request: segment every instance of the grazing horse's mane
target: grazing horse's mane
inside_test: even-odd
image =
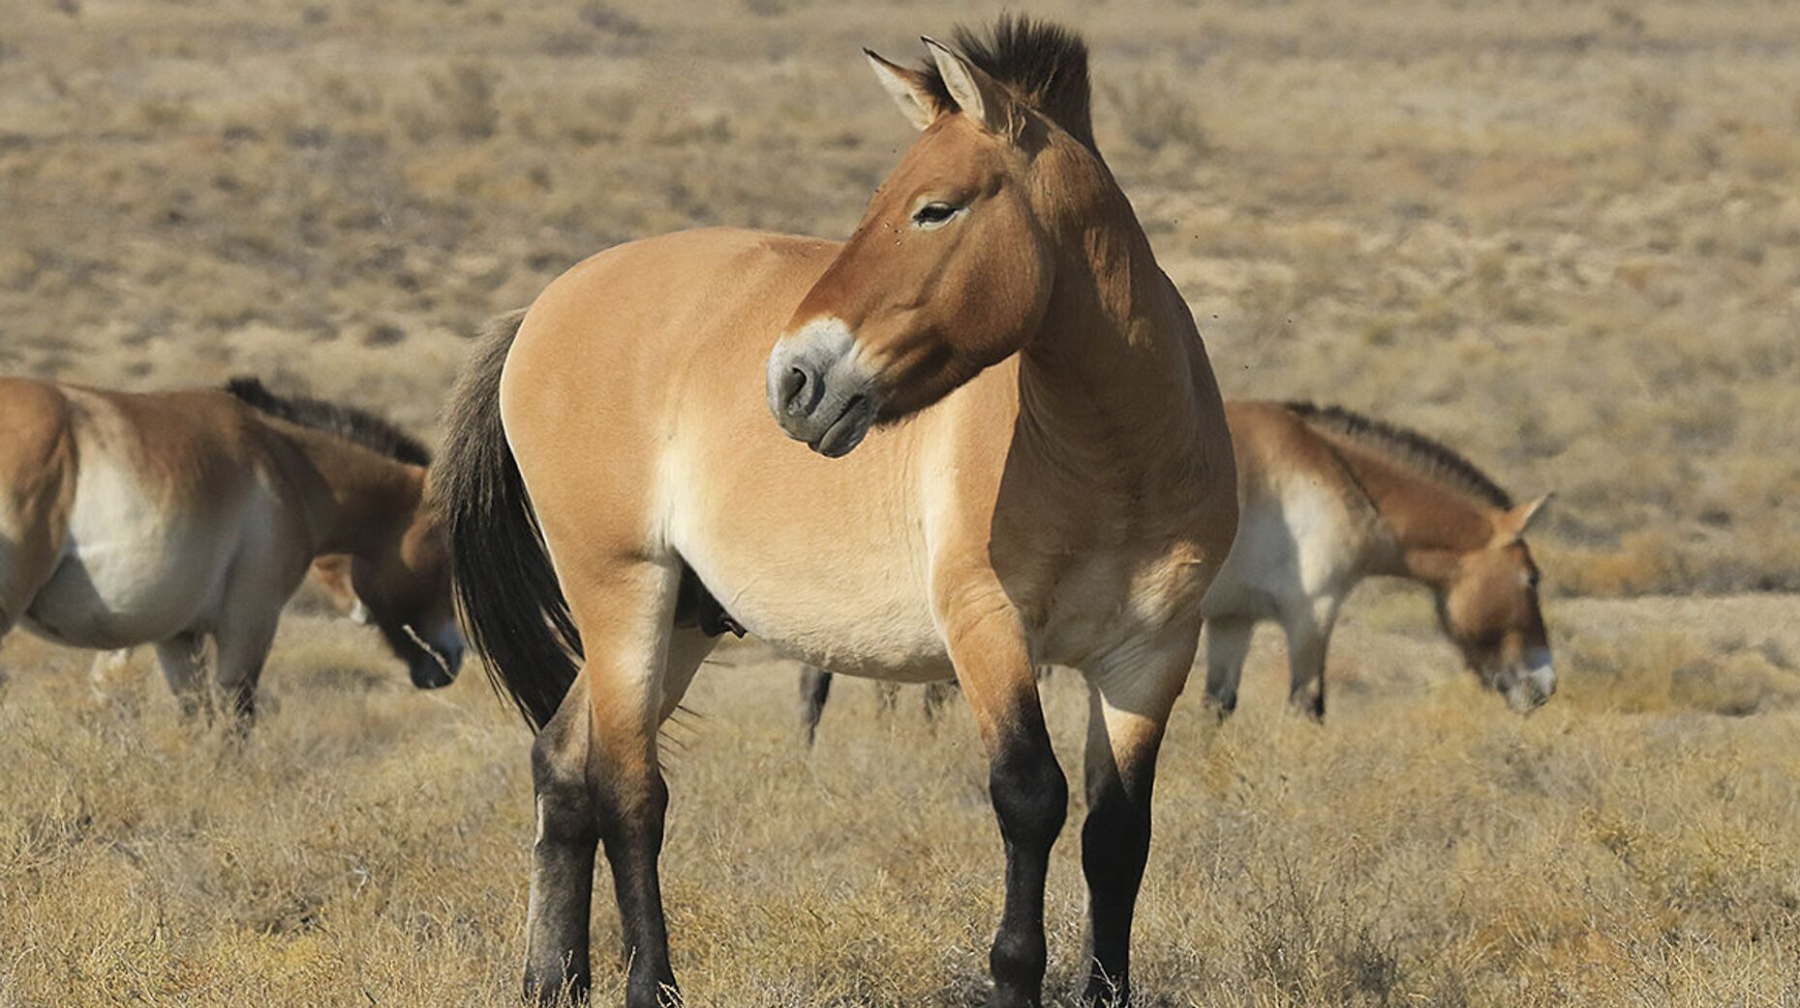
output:
[[[957,50],[1025,105],[1043,114],[1091,149],[1095,146],[1091,122],[1087,45],[1079,35],[1065,27],[1020,16],[1002,15],[985,35],[961,25],[954,34]],[[925,85],[942,110],[958,107],[937,67],[928,62],[918,69]]]
[[[1353,442],[1379,451],[1415,472],[1499,509],[1511,509],[1514,505],[1511,495],[1462,455],[1441,443],[1416,431],[1383,422],[1338,406],[1319,406],[1307,401],[1291,401],[1282,405],[1309,424],[1340,435]]]
[[[430,466],[432,459],[431,451],[420,441],[386,420],[364,410],[303,396],[281,396],[269,391],[257,377],[237,377],[230,380],[223,389],[255,410],[299,425],[333,434],[402,463],[418,466]]]

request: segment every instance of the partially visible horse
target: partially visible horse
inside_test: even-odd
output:
[[[253,715],[255,690],[284,605],[318,556],[350,555],[352,588],[418,687],[439,687],[453,680],[464,649],[454,618],[445,532],[427,495],[428,452],[421,444],[370,414],[318,400],[274,395],[255,379],[236,379],[225,389],[142,394],[19,379],[0,379],[0,636],[20,624],[57,643],[104,650],[153,643],[167,681],[187,711],[199,710],[205,699],[205,644],[214,643],[213,676],[233,711],[246,719]]]
[[[1538,596],[1539,573],[1523,536],[1548,497],[1520,504],[1461,455],[1422,434],[1339,408],[1299,403],[1231,402],[1226,409],[1237,460],[1241,526],[1226,563],[1206,595],[1207,698],[1225,715],[1236,707],[1239,680],[1255,622],[1273,619],[1285,631],[1290,667],[1290,705],[1319,719],[1325,712],[1324,672],[1329,639],[1344,600],[1364,577],[1391,576],[1410,579],[1432,589],[1441,626],[1473,672],[1518,711],[1530,711],[1553,695],[1557,682]],[[802,722],[811,743],[831,688],[831,672],[809,666],[801,672]],[[932,684],[924,697],[928,717],[944,701],[941,686]],[[884,692],[883,709],[892,708],[893,698]]]
[[[1520,504],[1460,454],[1423,435],[1340,408],[1301,403],[1233,402],[1227,410],[1238,461],[1241,526],[1231,553],[1206,598],[1207,698],[1224,714],[1235,708],[1239,682],[1255,622],[1274,619],[1286,633],[1290,670],[1289,705],[1318,719],[1325,713],[1325,665],[1328,642],[1343,603],[1361,579],[1393,575],[1422,583],[1432,591],[1441,626],[1471,670],[1521,712],[1548,700],[1557,684],[1538,594],[1539,571],[1523,538],[1548,496]]]
[[[588,987],[590,902],[597,844],[609,859],[628,965],[627,1008],[677,1003],[658,866],[668,802],[657,739],[711,645],[704,599],[788,656],[871,678],[923,681],[956,675],[990,757],[989,786],[1006,852],[1004,911],[989,955],[995,1008],[1037,1008],[1046,966],[1045,887],[1050,852],[1067,815],[1068,787],[1045,726],[1034,667],[1049,662],[1080,668],[1090,688],[1082,859],[1089,890],[1087,1003],[1128,1002],[1130,928],[1150,842],[1152,781],[1167,718],[1194,662],[1204,593],[1227,554],[1236,522],[1235,472],[1218,389],[1190,313],[1094,144],[1085,45],[1064,30],[1005,18],[988,38],[960,32],[958,51],[928,40],[932,63],[907,69],[870,55],[877,77],[920,133],[846,242],[723,229],[624,243],[574,266],[483,344],[456,394],[439,469],[469,636],[539,732],[532,755],[537,806],[525,974],[528,996],[553,999]]]

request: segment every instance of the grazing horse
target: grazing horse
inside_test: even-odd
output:
[[[1519,505],[1463,457],[1423,435],[1337,408],[1298,403],[1232,402],[1225,408],[1238,463],[1240,528],[1226,564],[1209,589],[1205,607],[1209,700],[1224,716],[1236,706],[1239,680],[1255,621],[1272,618],[1285,630],[1290,664],[1290,703],[1316,719],[1324,716],[1324,667],[1330,635],[1344,600],[1364,577],[1387,575],[1419,581],[1434,591],[1441,627],[1483,683],[1501,693],[1515,710],[1530,711],[1553,695],[1557,683],[1537,593],[1538,571],[1522,536],[1548,497]],[[801,671],[802,722],[811,745],[831,688],[831,672],[808,666]],[[944,693],[933,683],[924,700],[928,718],[942,704]],[[883,693],[883,710],[893,707],[893,696]]]
[[[743,627],[789,656],[856,675],[906,681],[958,678],[991,760],[990,789],[1006,851],[1004,911],[989,956],[997,1007],[1039,1006],[1045,969],[1044,890],[1050,851],[1067,815],[1068,788],[1047,734],[1033,666],[1052,661],[1083,670],[1091,691],[1082,859],[1089,888],[1089,1004],[1127,1001],[1130,927],[1150,839],[1152,777],[1165,723],[1195,656],[1204,592],[1227,554],[1236,523],[1235,475],[1220,397],[1192,318],[1092,141],[1085,45],[1063,29],[1004,18],[986,38],[963,30],[956,50],[927,39],[931,63],[913,70],[868,54],[877,76],[920,133],[846,242],[723,229],[688,232],[619,245],[574,267],[486,341],[457,389],[439,473],[467,630],[539,734],[532,750],[537,810],[524,983],[529,998],[581,995],[589,985],[589,908],[597,843],[611,865],[628,965],[628,1008],[677,1004],[658,871],[668,793],[658,762],[658,725],[675,710],[719,627]]]
[[[59,644],[113,650],[153,642],[166,679],[188,713],[203,707],[205,642],[215,643],[214,679],[239,716],[253,716],[255,689],[284,604],[321,554],[349,554],[354,593],[422,689],[450,683],[464,650],[455,622],[445,533],[426,492],[428,452],[414,440],[366,413],[314,400],[275,396],[254,379],[235,379],[226,389],[139,394],[16,379],[0,379],[0,636],[20,624]]]
[[[1238,461],[1241,528],[1228,560],[1206,597],[1207,697],[1223,714],[1232,711],[1255,621],[1274,619],[1285,631],[1290,665],[1290,706],[1318,719],[1325,711],[1324,669],[1328,642],[1343,601],[1364,577],[1384,575],[1413,579],[1433,591],[1440,624],[1471,670],[1519,712],[1534,709],[1554,692],[1556,681],[1538,594],[1539,571],[1522,536],[1548,497],[1520,504],[1462,456],[1428,437],[1339,408],[1300,403],[1234,402],[1226,409]]]

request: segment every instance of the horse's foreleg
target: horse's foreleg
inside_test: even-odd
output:
[[[1167,648],[1151,652],[1164,659],[1101,667],[1089,673],[1090,708],[1085,757],[1085,780],[1088,810],[1082,831],[1082,863],[1088,887],[1087,948],[1089,975],[1082,1004],[1118,1008],[1130,1004],[1130,945],[1135,906],[1150,846],[1153,781],[1159,749],[1170,710],[1185,682],[1193,654],[1195,635],[1187,635],[1185,645],[1178,636]]]
[[[990,794],[998,819],[1006,854],[1005,897],[1001,922],[989,955],[995,990],[989,1008],[1038,1008],[1047,958],[1044,922],[1045,888],[1050,852],[1067,815],[1068,781],[1057,762],[1044,721],[1035,674],[1021,629],[1009,605],[1001,615],[993,614],[959,625],[951,619],[950,655],[990,756]]]
[[[677,576],[671,568],[635,561],[568,586],[587,657],[576,687],[533,748],[539,831],[534,850],[526,970],[527,996],[547,999],[564,989],[579,998],[589,979],[587,922],[596,839],[604,850],[612,873],[628,965],[626,1008],[657,1008],[680,1003],[671,968],[658,871],[668,793],[659,765],[657,739],[668,691],[671,624]]]
[[[1231,714],[1236,708],[1243,667],[1252,641],[1254,621],[1240,617],[1220,617],[1207,620],[1205,626],[1207,672],[1206,703],[1217,712],[1221,719]]]
[[[1338,599],[1330,598],[1316,601],[1290,614],[1282,615],[1287,640],[1290,669],[1289,708],[1321,722],[1325,714],[1325,667],[1329,641],[1338,611]]]
[[[216,646],[214,677],[227,708],[237,719],[240,728],[247,728],[254,720],[256,712],[256,691],[273,642],[279,618],[279,602],[276,608],[266,613],[260,610],[241,614],[228,612],[214,635]]]

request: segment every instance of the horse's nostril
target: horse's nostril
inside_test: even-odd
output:
[[[783,407],[790,415],[803,416],[810,412],[817,397],[807,395],[809,385],[815,385],[804,370],[798,367],[790,367],[781,380],[779,391]]]

